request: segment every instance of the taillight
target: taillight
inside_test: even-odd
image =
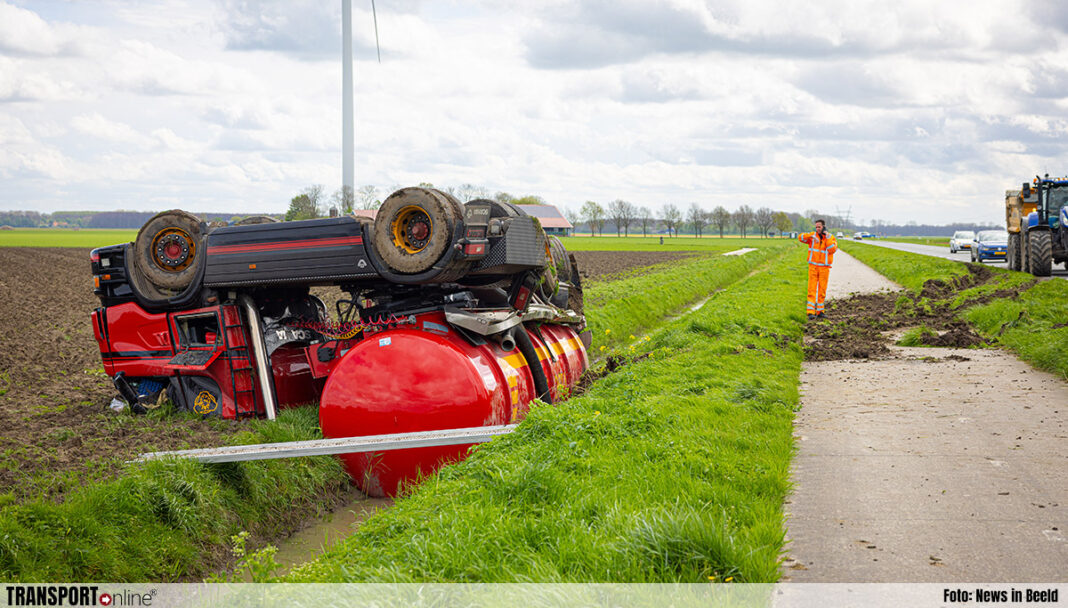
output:
[[[100,255],[98,250],[94,249],[90,253],[91,262],[95,263],[99,262],[100,258]]]

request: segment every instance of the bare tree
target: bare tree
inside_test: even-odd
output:
[[[749,205],[742,205],[733,215],[734,222],[739,227],[742,237],[746,238],[746,228],[753,224],[755,214]]]
[[[731,219],[731,213],[722,206],[718,206],[711,212],[711,221],[717,228],[719,232],[720,238],[723,238],[725,229],[730,225]]]
[[[767,207],[762,207],[756,210],[754,219],[756,224],[761,227],[762,237],[766,238],[769,231],[775,222],[773,210]]]
[[[647,207],[643,206],[637,208],[636,214],[642,228],[643,237],[647,236],[648,228],[655,222],[651,210]]]
[[[488,190],[482,186],[478,186],[469,183],[465,183],[458,187],[456,197],[462,202],[466,202],[471,200],[488,198],[489,194]]]
[[[621,230],[625,235],[629,236],[629,226],[633,221],[635,217],[635,209],[634,205],[621,199],[617,199],[609,204],[608,212],[611,219],[615,222],[617,230],[617,236],[621,236]]]
[[[581,221],[581,216],[580,212],[571,207],[566,207],[562,210],[562,214],[567,221],[572,224],[574,232],[577,232],[578,225]]]
[[[332,198],[333,207],[337,209],[344,214],[351,214],[355,205],[355,200],[353,191],[350,186],[344,185],[333,193]]]
[[[682,220],[682,213],[675,204],[669,204],[664,208],[662,221],[669,232],[670,237],[673,230],[676,237],[678,236],[678,228]]]
[[[362,209],[376,209],[382,204],[378,197],[378,191],[376,187],[372,185],[364,185],[359,188],[356,193],[356,198]]]
[[[706,224],[708,216],[700,206],[696,203],[692,203],[688,211],[687,218],[690,224],[693,225],[696,236],[699,237],[702,235],[703,228]]]
[[[604,208],[599,204],[593,201],[586,201],[583,206],[580,212],[581,215],[586,221],[590,225],[591,235],[595,235],[598,232],[603,232],[605,212]]]

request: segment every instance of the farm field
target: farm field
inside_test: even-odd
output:
[[[138,230],[116,229],[84,229],[74,230],[70,229],[36,228],[18,228],[10,230],[0,230],[0,247],[85,248],[90,249],[103,246],[132,241],[136,236]]]
[[[796,239],[782,238],[763,238],[752,236],[745,238],[729,235],[721,238],[717,235],[707,235],[699,238],[691,236],[671,237],[664,236],[664,245],[659,244],[660,235],[644,237],[640,236],[618,237],[614,235],[595,236],[579,236],[563,237],[562,241],[569,251],[728,251],[745,247],[758,247],[779,242],[785,243],[796,242]]]
[[[24,543],[49,545],[49,532],[25,524],[55,508],[64,509],[64,518],[93,517],[81,537],[69,539],[71,552],[100,541],[100,534],[113,533],[114,523],[98,531],[96,518],[114,514],[113,492],[150,483],[162,500],[176,500],[156,479],[203,475],[200,467],[162,474],[157,466],[132,468],[123,464],[140,452],[317,437],[318,431],[314,407],[291,410],[275,424],[209,421],[169,413],[165,407],[144,416],[111,413],[105,406],[115,392],[102,370],[87,315],[97,304],[88,282],[88,248],[0,248],[0,262],[11,270],[0,279],[0,300],[8,313],[0,317],[0,418],[5,430],[0,436],[0,534],[9,533],[8,544],[0,543],[0,571],[13,576],[76,579],[97,571],[105,579],[173,578],[187,572],[193,556],[201,555],[194,571],[214,568],[230,559],[222,529],[252,530],[251,546],[274,539],[305,518],[331,508],[349,493],[347,479],[334,458],[312,458],[250,466],[243,476],[263,485],[269,472],[287,486],[285,493],[258,486],[252,496],[230,495],[225,480],[215,480],[217,496],[224,498],[219,522],[207,523],[175,506],[197,531],[190,540],[175,537],[171,528],[136,510],[119,518],[146,518],[137,528],[145,532],[128,540],[153,545],[159,537],[175,538],[173,552],[131,566],[122,559],[106,567],[98,561],[91,571],[52,555],[50,564],[39,564]],[[606,330],[594,343],[622,349],[627,333],[647,329],[656,320],[705,295],[712,288],[695,279],[667,292],[650,291],[646,296],[653,304],[632,300],[640,314],[598,316],[615,300],[611,286],[628,282],[637,295],[652,286],[667,284],[656,276],[673,270],[725,284],[742,277],[779,247],[746,256],[709,258],[709,252],[576,252],[589,284],[591,323]],[[195,546],[213,537],[206,557]],[[316,499],[310,502],[293,498],[296,490]],[[9,562],[14,553],[32,561]]]

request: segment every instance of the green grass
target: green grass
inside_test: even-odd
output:
[[[930,279],[950,280],[956,277],[968,274],[967,267],[962,263],[946,259],[912,253],[851,241],[841,241],[840,248],[873,268],[891,280],[913,291],[919,292],[924,282]]]
[[[906,331],[897,342],[898,346],[919,347],[925,346],[924,339],[937,337],[938,333],[924,326],[912,328]]]
[[[609,282],[593,282],[584,292],[587,320],[594,338],[595,355],[603,347],[610,348],[625,342],[634,334],[642,334],[662,322],[665,317],[738,280],[766,261],[777,252],[782,252],[783,244],[736,256],[705,256],[662,265],[660,271]]]
[[[1068,280],[1050,280],[1039,283],[1021,294],[1017,300],[1001,299],[965,310],[962,316],[976,327],[980,333],[993,338],[1018,353],[1020,357],[1039,368],[1052,372],[1068,381],[1068,294]]]
[[[887,237],[880,239],[886,241],[935,246],[948,248],[949,246],[950,237],[909,237]]]
[[[73,230],[69,229],[17,228],[18,229],[0,231],[0,247],[63,247],[94,248],[134,241],[138,230],[115,229],[89,229]]]
[[[411,495],[365,521],[352,536],[288,575],[288,581],[425,581],[502,582],[617,581],[640,582],[732,580],[740,582],[776,581],[784,533],[782,505],[789,486],[788,470],[792,452],[792,417],[798,401],[804,290],[801,259],[765,269],[715,296],[702,310],[670,323],[645,344],[652,356],[633,363],[600,380],[584,395],[554,406],[536,407],[514,433],[478,447],[467,460],[440,470]]]
[[[348,479],[338,460],[331,457],[308,458],[210,465],[180,460],[160,461],[131,465],[120,479],[87,485],[68,494],[62,503],[40,500],[0,506],[0,578],[7,581],[108,581],[169,580],[205,572],[211,554],[228,545],[230,536],[245,530],[273,539],[297,513],[315,511],[323,501],[322,495],[340,491]],[[277,442],[319,438],[317,409],[309,407],[284,411],[275,422],[258,421],[250,423],[248,431],[235,436],[235,443]]]
[[[677,237],[664,237],[664,245],[659,245],[659,236],[640,237],[640,235],[627,237],[618,237],[614,235],[598,236],[597,237],[581,236],[564,237],[560,240],[569,251],[728,251],[746,247],[763,247],[786,243],[796,242],[796,239],[782,238],[764,238],[754,237],[744,238],[728,236],[724,238],[709,235],[698,238],[689,236]]]
[[[1037,368],[1052,372],[1068,379],[1068,327],[1062,325],[1068,321],[1068,281],[1057,279],[1041,282],[1026,288],[1035,281],[1031,275],[1002,268],[986,266],[994,275],[994,280],[983,285],[961,290],[950,305],[959,309],[959,316],[972,324],[980,334],[998,344],[1008,347]],[[868,245],[849,243],[844,249],[879,272],[917,292],[927,279],[950,280],[967,273],[967,265],[958,262]],[[1001,290],[1025,290],[1017,298],[998,297],[985,304],[974,305],[970,303]]]

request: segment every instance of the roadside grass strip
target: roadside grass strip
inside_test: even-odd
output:
[[[1050,280],[1039,283],[1011,300],[1001,299],[968,309],[961,315],[981,333],[1016,352],[1022,358],[1036,367],[1057,374],[1068,382],[1068,280]]]
[[[925,245],[930,246],[944,247],[948,249],[950,244],[950,237],[888,237],[882,238],[879,240],[894,242]]]
[[[610,348],[625,344],[630,336],[645,333],[662,322],[668,316],[742,278],[773,256],[780,254],[792,241],[752,251],[744,255],[730,256],[705,256],[664,264],[661,272],[643,274],[610,282],[593,282],[584,291],[587,321],[594,339],[592,356],[599,354],[601,347]]]
[[[1068,281],[1056,279],[1035,283],[1034,277],[1025,273],[985,265],[980,267],[992,273],[995,280],[959,292],[950,305],[959,309],[958,315],[972,325],[979,334],[996,344],[1005,346],[1036,367],[1059,375],[1068,381]],[[845,249],[863,262],[895,281],[917,292],[921,290],[924,282],[931,279],[951,280],[967,274],[970,265],[943,259],[867,245],[850,243]]]
[[[21,504],[9,504],[0,509],[0,578],[12,582],[77,581],[137,581],[170,580],[203,573],[227,564],[231,536],[246,530],[255,538],[277,538],[301,520],[329,510],[348,488],[348,478],[339,461],[331,456],[206,466],[191,460],[164,460],[131,465],[119,479],[87,485],[69,493],[62,504],[40,499]],[[301,440],[320,438],[316,406],[282,411],[275,422],[253,421],[248,431],[234,436],[234,443],[244,444]]]
[[[643,343],[633,361],[592,385],[585,394],[554,406],[536,406],[515,432],[474,448],[466,461],[445,467],[391,509],[374,514],[350,537],[285,576],[289,582],[402,582],[425,581],[484,582],[568,582],[591,581],[662,582],[768,582],[777,580],[784,535],[783,502],[787,492],[794,410],[798,407],[805,275],[802,263],[780,255],[777,263],[714,295],[702,309],[667,324]]]

